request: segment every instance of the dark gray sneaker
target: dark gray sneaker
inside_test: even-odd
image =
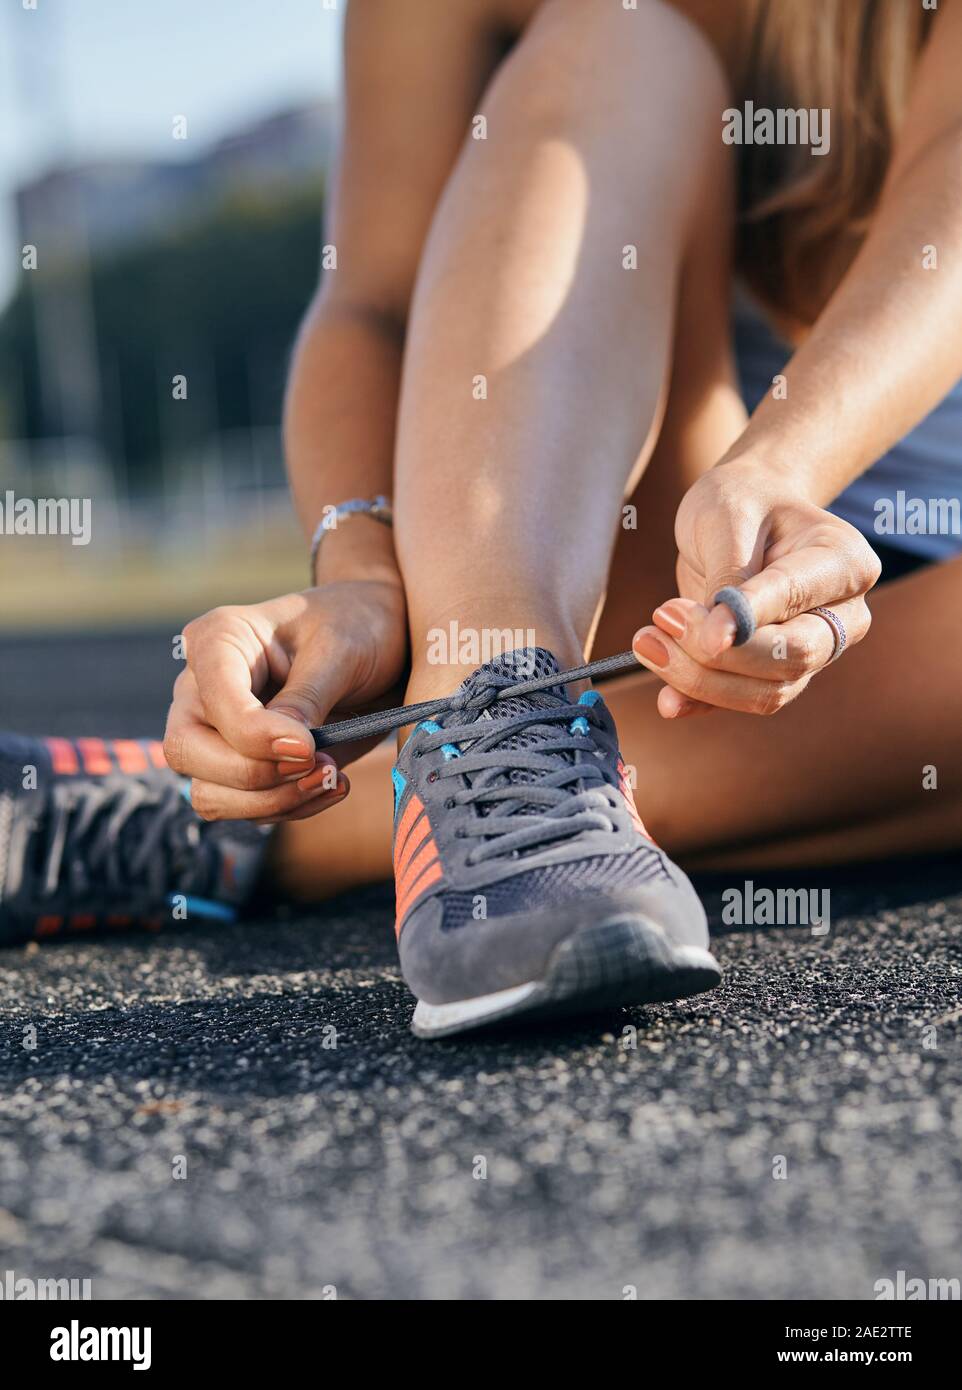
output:
[[[185,799],[186,783],[166,766],[161,745],[153,740],[36,739],[0,733],[0,944],[131,927],[158,929],[168,924],[234,920],[254,887],[266,849],[265,830],[242,822],[204,823]]]
[[[721,970],[709,951],[706,915],[688,879],[649,838],[633,803],[610,714],[597,691],[589,691],[572,704],[563,685],[547,684],[560,667],[548,651],[521,648],[477,669],[432,718],[421,719],[400,754],[394,770],[397,927],[402,974],[418,999],[412,1027],[420,1037],[441,1037],[521,1014],[571,1014],[607,1006],[671,1000],[706,991],[720,983]],[[535,678],[548,687],[507,697],[500,692]]]

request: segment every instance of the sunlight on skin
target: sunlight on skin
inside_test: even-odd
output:
[[[564,311],[575,283],[587,225],[589,184],[582,157],[569,142],[553,139],[535,145],[517,167],[518,198],[509,236],[498,249],[499,273],[471,326],[472,340],[484,347],[489,389],[494,389],[497,379],[527,371],[524,358],[549,335]],[[516,487],[505,489],[506,479],[498,469],[491,469],[475,474],[465,491],[478,525],[495,528],[509,509],[514,515],[523,504]],[[565,220],[560,227],[555,213],[559,189],[564,189]],[[498,425],[498,442],[503,441],[504,419]],[[541,502],[538,494],[530,499],[536,511]]]
[[[486,359],[492,372],[507,370],[544,338],[562,313],[574,286],[587,225],[589,181],[582,157],[569,142],[551,138],[535,145],[517,169],[519,195],[510,225],[510,235],[498,250],[499,274],[494,283],[487,317],[474,325],[474,333],[486,347]],[[557,216],[558,199],[563,197],[564,221],[560,226]]]

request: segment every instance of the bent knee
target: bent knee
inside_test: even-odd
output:
[[[544,128],[596,127],[610,134],[613,128],[630,137],[648,133],[664,142],[666,132],[682,140],[687,134],[704,136],[714,130],[721,145],[722,113],[729,104],[729,86],[719,59],[700,29],[662,0],[639,0],[635,9],[616,3],[597,5],[581,0],[546,0],[493,82],[483,108],[496,116],[507,113],[516,131],[518,121]]]

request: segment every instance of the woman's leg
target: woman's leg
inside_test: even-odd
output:
[[[528,635],[569,664],[582,659],[603,595],[626,488],[647,461],[663,410],[680,284],[690,274],[697,279],[705,323],[719,325],[712,352],[717,390],[731,390],[723,350],[729,290],[730,154],[719,138],[719,114],[726,101],[720,69],[697,31],[665,6],[635,11],[557,0],[537,15],[482,103],[488,138],[468,141],[435,218],[420,272],[406,351],[398,437],[396,490],[397,546],[408,597],[412,644],[411,700],[451,692],[468,672],[456,660],[438,661],[430,636],[454,623],[477,641],[506,630]],[[638,517],[638,545],[643,547],[647,518]]]

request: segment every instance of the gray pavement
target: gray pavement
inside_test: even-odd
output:
[[[945,860],[842,875],[795,874],[794,881],[833,888],[833,930],[821,939],[805,928],[720,930],[718,883],[703,884],[726,977],[719,991],[675,1005],[615,1011],[570,1025],[430,1045],[408,1033],[412,1002],[395,966],[389,890],[377,887],[305,914],[168,935],[19,948],[0,953],[0,1267],[33,1276],[91,1277],[94,1297],[317,1297],[333,1286],[340,1298],[612,1298],[633,1286],[640,1297],[872,1299],[875,1280],[897,1275],[962,1278],[962,868]],[[172,673],[168,635],[0,643],[0,725],[28,732],[155,733]],[[22,1046],[32,1025],[37,1047]]]

